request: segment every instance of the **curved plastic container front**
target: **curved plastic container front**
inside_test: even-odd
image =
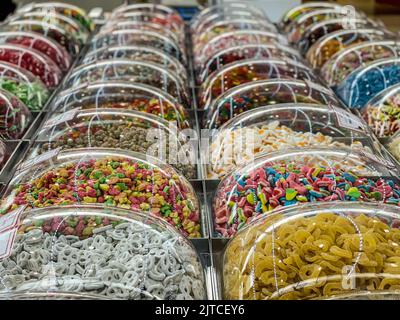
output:
[[[130,211],[102,206],[69,206],[65,208],[44,208],[32,210],[24,214],[21,219],[10,231],[2,232],[2,236],[8,237],[10,233],[15,235],[9,256],[0,260],[2,273],[1,277],[0,294],[1,299],[17,299],[24,297],[39,299],[54,295],[54,299],[87,299],[150,300],[169,299],[174,300],[191,299],[205,299],[206,295],[203,270],[200,258],[191,243],[162,221],[137,210]]]
[[[370,137],[370,132],[362,121],[350,123],[356,117],[345,110],[320,104],[290,103],[278,103],[259,107],[255,110],[250,110],[240,113],[224,124],[210,139],[210,163],[207,167],[207,177],[211,179],[220,179],[237,168],[264,154],[294,148],[300,149],[311,146],[324,147],[335,149],[339,147],[363,148],[367,151],[380,151],[375,142]],[[265,86],[266,91],[269,89]]]
[[[67,71],[71,65],[72,61],[71,57],[68,53],[65,48],[60,45],[56,42],[49,38],[41,35],[37,33],[31,32],[13,31],[15,32],[0,32],[0,43],[5,43],[22,45],[22,46],[34,49],[40,52],[49,58],[56,63],[63,72]]]
[[[400,299],[398,270],[400,257],[399,238],[400,209],[397,207],[377,204],[331,203],[315,204],[278,211],[255,222],[241,232],[227,244],[223,260],[224,299],[262,300],[269,299],[276,300],[343,299],[372,299]]]
[[[43,2],[37,3],[34,2],[27,4],[22,7],[18,9],[17,13],[21,12],[27,12],[38,11],[42,12],[47,11],[50,13],[56,12],[71,18],[75,20],[87,29],[88,33],[89,32],[94,30],[94,24],[88,16],[86,12],[82,8],[69,4],[58,2]]]
[[[329,86],[334,87],[344,80],[350,73],[361,66],[373,61],[380,59],[394,57],[398,57],[400,50],[396,41],[389,40],[385,40],[381,41],[369,41],[352,45],[340,51],[331,57],[325,64],[321,70],[321,74]]]
[[[169,38],[154,32],[131,29],[123,29],[121,30],[116,30],[111,32],[99,33],[91,39],[91,51],[106,47],[121,45],[123,46],[128,45],[149,46],[160,50],[176,58],[186,64],[186,58],[176,43]]]
[[[60,83],[62,76],[62,72],[55,63],[46,56],[34,49],[24,47],[24,46],[13,44],[0,44],[0,61],[8,62],[31,72],[36,76],[40,78],[47,88],[53,89]]]
[[[52,39],[65,48],[68,52],[73,57],[77,56],[80,51],[80,47],[81,45],[78,39],[75,35],[67,32],[60,26],[54,23],[49,23],[41,21],[33,20],[20,20],[16,21],[12,21],[6,24],[3,28],[4,31],[36,32]]]
[[[205,29],[201,34],[195,34],[192,36],[194,47],[193,51],[198,52],[210,41],[214,38],[220,35],[228,32],[232,32],[242,30],[257,30],[271,32],[277,32],[275,27],[264,20],[251,19],[237,18],[233,18],[229,17],[229,18],[216,21]]]
[[[306,81],[291,79],[274,79],[272,80],[261,80],[243,84],[228,90],[216,99],[207,110],[207,121],[206,126],[211,129],[219,127],[231,119],[247,111],[266,106],[272,106],[282,103],[303,103],[341,106],[341,103],[335,97],[333,92],[317,84]]]
[[[188,90],[185,83],[180,79],[160,65],[148,62],[134,61],[126,59],[113,59],[89,63],[78,67],[73,70],[65,84],[65,87],[73,87],[85,82],[90,83],[98,81],[118,80],[146,84],[157,88],[168,93],[176,99],[181,104],[189,107],[189,97]]]
[[[268,19],[261,9],[251,5],[249,3],[231,2],[227,3],[219,4],[209,7],[201,11],[194,16],[191,21],[191,28],[192,34],[199,34],[209,25],[216,21],[221,20],[228,17],[241,17],[263,19],[267,21]]]
[[[396,85],[389,87],[385,90],[367,102],[366,106],[361,111],[363,117],[377,137],[387,137],[396,134],[400,129],[400,84],[396,84]]]
[[[23,135],[26,130],[32,119],[31,114],[28,108],[14,95],[0,88],[0,138],[5,139],[20,139]]]
[[[266,31],[250,30],[241,30],[239,31],[227,32],[220,35],[214,38],[210,41],[197,52],[194,52],[195,59],[195,63],[196,69],[206,64],[214,55],[223,50],[235,46],[241,46],[249,44],[274,44],[276,43],[285,45],[287,44],[284,37],[276,33]]]
[[[199,108],[208,109],[216,98],[228,90],[242,84],[252,82],[257,80],[280,79],[306,79],[313,82],[318,82],[318,80],[310,69],[304,65],[296,61],[273,59],[250,59],[228,64],[221,69],[211,74],[202,85],[200,91]]]
[[[128,110],[135,110],[153,114],[168,121],[176,122],[178,129],[184,129],[190,127],[186,110],[173,97],[157,88],[143,84],[125,82],[121,81],[106,81],[108,82],[85,83],[73,88],[65,90],[59,93],[57,98],[51,106],[52,111],[56,113],[62,113],[77,108],[87,109],[108,108],[120,108]]]
[[[5,143],[1,140],[0,141],[0,169],[2,169],[4,164],[4,160],[6,159],[7,155],[7,151]]]
[[[82,148],[112,148],[132,151],[150,155],[171,164],[190,180],[196,178],[196,172],[194,164],[195,157],[193,148],[189,143],[184,135],[170,127],[168,122],[155,115],[137,111],[118,109],[100,109],[72,110],[63,114],[50,117],[38,133],[35,139],[36,143],[28,157],[32,158],[51,150],[59,148],[63,149]]]
[[[161,26],[170,30],[177,35],[179,39],[183,39],[184,35],[184,25],[177,21],[165,15],[158,12],[151,12],[133,11],[125,12],[119,13],[110,17],[110,22],[127,21],[131,21],[155,23],[161,25]]]
[[[280,207],[297,206],[310,202],[326,202],[349,201],[387,203],[398,207],[400,200],[400,185],[396,177],[398,173],[393,163],[385,160],[360,148],[344,147],[310,147],[288,149],[278,152],[273,152],[257,158],[253,162],[237,169],[227,176],[220,182],[213,202],[214,222],[215,233],[219,236],[230,237],[252,221],[262,216],[268,216],[272,210]]]
[[[123,59],[155,63],[162,66],[173,73],[184,81],[188,81],[187,71],[180,61],[160,50],[151,47],[130,45],[132,46],[114,46],[98,49],[87,54],[82,60],[82,64],[91,63],[100,60]]]
[[[159,13],[163,14],[176,21],[177,23],[184,24],[184,22],[182,18],[176,10],[171,7],[160,4],[142,3],[138,3],[134,4],[124,4],[112,10],[112,15],[117,15],[121,13],[130,12],[132,11],[137,12],[152,12]]]
[[[2,61],[0,63],[0,88],[1,88],[13,94],[18,98],[32,111],[37,111],[43,108],[50,94],[46,87],[39,78],[35,77],[32,73],[15,65]]]
[[[170,39],[175,42],[179,46],[182,51],[184,50],[184,38],[179,36],[171,30],[165,27],[161,24],[151,22],[137,21],[128,20],[116,21],[112,20],[107,23],[101,28],[100,32],[111,32],[115,30],[134,29],[153,32],[158,33]]]
[[[68,33],[74,34],[72,35],[79,40],[80,44],[84,44],[88,38],[88,33],[86,29],[76,21],[69,17],[55,12],[50,13],[46,11],[33,11],[31,12],[21,13],[17,13],[9,17],[8,21],[29,20],[34,20],[46,22],[50,24],[54,24],[61,27]]]
[[[393,36],[394,35],[377,29],[359,29],[357,30],[339,30],[328,34],[321,38],[311,46],[307,53],[306,58],[314,68],[320,68],[333,56],[338,52],[352,45],[370,41],[383,40]]]
[[[190,183],[169,165],[153,157],[131,151],[102,148],[80,148],[48,153],[40,157],[21,164],[5,193],[1,205],[3,215],[21,206],[25,205],[30,208],[83,204],[99,204],[133,210],[140,210],[161,218],[171,224],[184,235],[193,238],[201,237],[201,222],[199,204],[197,196]]]
[[[400,133],[398,133],[391,137],[386,145],[388,148],[390,152],[394,157],[400,164]]]
[[[339,9],[343,7],[337,4],[324,2],[311,2],[309,3],[301,4],[287,11],[283,16],[280,21],[279,25],[282,30],[287,34],[292,28],[292,24],[306,14],[310,12],[325,9]]]
[[[296,61],[301,61],[302,59],[297,51],[291,48],[277,44],[266,44],[262,45],[256,44],[250,44],[246,45],[243,45],[227,48],[217,53],[207,61],[206,65],[196,71],[199,84],[200,83],[204,82],[210,74],[222,68],[226,65],[233,62],[249,59],[262,59],[260,58],[272,59],[276,58],[281,59],[288,59]]]
[[[338,19],[344,20],[345,19],[349,19],[348,12],[344,11],[342,7],[331,9],[332,8],[314,10],[307,13],[303,15],[291,23],[290,30],[287,35],[289,42],[293,44],[298,43],[303,37],[308,29],[314,24],[324,21]],[[353,19],[358,18],[363,16],[356,11],[353,16],[350,17]]]
[[[348,77],[338,85],[335,90],[338,96],[343,100],[345,104],[351,108],[355,108],[359,109],[365,106],[368,102],[368,101],[387,88],[400,82],[400,58],[390,58],[388,59],[380,59],[362,66],[350,73]]]
[[[302,55],[306,55],[311,46],[318,41],[318,40],[326,35],[339,30],[353,29],[353,30],[365,28],[379,28],[379,26],[374,22],[366,18],[360,19],[350,19],[344,23],[342,18],[340,19],[336,19],[328,20],[316,23],[307,28],[298,44],[299,51]]]

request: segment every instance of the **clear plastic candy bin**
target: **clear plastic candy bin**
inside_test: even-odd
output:
[[[21,45],[25,47],[34,49],[40,52],[52,60],[64,73],[68,70],[71,65],[72,60],[66,49],[51,39],[40,34],[33,32],[11,31],[13,32],[0,32],[0,43],[16,44]]]
[[[339,30],[325,35],[312,45],[308,51],[306,57],[314,69],[315,68],[320,68],[333,56],[338,52],[352,45],[359,44],[359,43],[377,40],[383,40],[394,36],[394,35],[378,29],[368,29],[348,30]]]
[[[105,82],[84,83],[76,87],[60,92],[50,108],[53,113],[63,113],[70,110],[78,108],[86,109],[109,108],[119,108],[129,110],[136,110],[155,115],[170,122],[176,121],[178,129],[190,128],[190,125],[187,111],[173,97],[159,89],[148,85],[131,82],[115,81],[103,81]]]
[[[19,207],[25,205],[31,208],[83,204],[100,204],[132,210],[140,210],[161,218],[169,223],[187,237],[200,238],[202,231],[199,204],[196,193],[190,183],[174,169],[169,165],[153,157],[130,151],[105,148],[80,148],[76,149],[64,150],[55,149],[36,158],[30,159],[19,166],[4,195],[1,205],[1,213],[6,214]]]
[[[40,78],[47,88],[52,89],[59,85],[62,77],[62,72],[52,60],[35,49],[27,48],[21,45],[13,44],[0,44],[0,61],[8,62],[31,72],[36,76]]]
[[[224,292],[224,299],[245,299],[253,300],[276,299],[288,300],[321,299],[376,299],[383,295],[388,299],[400,299],[398,271],[400,256],[399,246],[400,230],[400,211],[399,207],[368,203],[347,203],[322,203],[302,206],[278,211],[251,224],[228,243],[224,256],[223,268]]]
[[[387,88],[400,82],[400,58],[390,58],[388,59],[380,59],[362,66],[350,73],[348,77],[337,86],[335,90],[338,96],[343,100],[345,104],[351,108],[355,108],[359,109],[365,106],[368,102],[368,101]]]
[[[280,21],[279,25],[280,29],[286,33],[290,32],[292,28],[293,23],[299,19],[306,14],[317,10],[330,9],[334,9],[339,10],[337,9],[344,8],[342,6],[337,4],[324,2],[309,2],[295,7],[287,11],[283,16]]]
[[[248,83],[259,80],[278,79],[306,79],[312,82],[319,82],[311,69],[299,62],[286,59],[285,60],[275,59],[248,59],[228,64],[221,69],[211,74],[201,86],[199,94],[199,107],[203,109],[208,109],[216,98],[230,89],[245,83]]]
[[[296,61],[302,61],[302,59],[297,51],[289,47],[277,44],[248,44],[246,45],[234,46],[223,50],[217,53],[211,58],[208,61],[204,66],[197,68],[196,73],[198,83],[203,83],[209,75],[218,70],[222,69],[226,65],[238,61],[249,59],[259,59],[263,58],[268,59],[288,59]]]
[[[30,159],[53,149],[94,148],[101,147],[128,150],[150,155],[169,163],[177,169],[188,179],[196,177],[195,154],[193,147],[182,133],[171,128],[168,122],[155,115],[137,111],[118,109],[100,109],[72,110],[62,114],[53,116],[48,118],[35,138],[35,143],[30,154]]]
[[[23,102],[30,110],[35,111],[41,110],[44,106],[50,94],[46,87],[39,78],[35,77],[32,73],[15,65],[2,61],[0,63],[0,88],[13,94]]]
[[[142,212],[93,205],[91,206],[68,206],[64,208],[42,208],[24,212],[11,229],[0,233],[3,239],[14,238],[6,256],[0,260],[2,279],[0,286],[0,299],[39,299],[53,296],[53,299],[99,299],[138,300],[168,299],[177,300],[206,299],[204,275],[200,258],[191,244],[167,224]]]
[[[259,80],[243,84],[228,90],[218,97],[210,106],[207,110],[206,121],[205,126],[210,129],[217,128],[231,119],[249,110],[266,106],[272,106],[282,103],[305,103],[340,106],[341,104],[334,95],[333,91],[312,82],[292,79],[272,79],[270,80]]]
[[[398,207],[400,203],[400,184],[397,177],[398,171],[393,163],[363,149],[343,146],[339,147],[321,147],[293,148],[267,154],[257,158],[248,164],[238,168],[227,176],[220,182],[213,202],[214,216],[214,228],[217,236],[231,237],[247,225],[260,217],[270,215],[272,210],[285,206],[298,206],[310,202],[352,201],[363,202],[375,202],[391,204]]]
[[[26,130],[32,119],[31,114],[28,108],[14,95],[0,88],[0,138],[3,139],[10,139],[10,140],[22,138],[23,135]]]
[[[400,84],[397,84],[388,88],[370,100],[361,111],[364,118],[377,137],[384,137],[391,136],[400,130]]]
[[[260,107],[255,110],[249,110],[239,114],[219,128],[210,139],[210,156],[207,168],[207,177],[211,179],[220,179],[237,168],[247,163],[251,163],[257,157],[271,152],[294,148],[302,149],[311,146],[333,148],[343,147],[360,148],[368,152],[380,153],[380,148],[374,140],[370,138],[370,132],[364,123],[354,115],[341,108],[318,104],[292,103],[280,103]]]
[[[82,8],[69,4],[58,2],[41,2],[37,3],[33,2],[23,6],[18,9],[17,13],[30,12],[37,11],[42,12],[46,12],[46,11],[50,14],[55,12],[71,18],[79,23],[86,28],[88,32],[95,30],[94,29],[94,24],[88,16],[86,12]]]
[[[398,162],[399,164],[400,162],[400,133],[398,133],[396,134],[390,138],[386,145],[391,153]]]
[[[315,43],[321,38],[333,32],[340,30],[352,29],[373,28],[381,28],[378,24],[366,18],[358,19],[350,19],[349,21],[343,22],[343,18],[338,18],[340,19],[335,19],[318,22],[314,24],[307,28],[298,44],[299,51],[302,55],[306,55],[311,46]]]
[[[162,66],[154,63],[148,62],[134,61],[127,59],[113,59],[108,60],[97,61],[77,67],[71,72],[64,86],[67,88],[74,87],[82,83],[92,83],[98,81],[118,80],[130,82],[143,83],[157,88],[168,93],[176,99],[181,104],[190,108],[189,95],[187,87],[183,80],[177,77]]]
[[[188,81],[187,71],[180,61],[158,49],[146,46],[126,45],[128,46],[114,46],[98,49],[87,54],[82,60],[82,64],[92,63],[100,60],[123,59],[146,62],[155,63],[162,66],[169,71],[173,73],[176,77],[181,78],[184,83]]]
[[[352,45],[338,52],[329,59],[324,65],[321,70],[321,74],[329,86],[334,87],[348,77],[350,73],[361,66],[373,61],[385,58],[395,57],[399,56],[400,49],[396,41],[389,40],[384,40],[380,41],[369,41]]]
[[[171,39],[156,32],[134,29],[121,29],[119,30],[114,30],[110,32],[101,32],[97,34],[92,38],[89,53],[92,51],[107,47],[119,45],[136,45],[152,47],[163,51],[179,60],[185,64],[187,63],[186,57],[177,44]]]

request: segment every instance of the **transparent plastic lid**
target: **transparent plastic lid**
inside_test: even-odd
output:
[[[64,72],[68,70],[71,65],[71,57],[64,47],[63,47],[56,42],[49,38],[35,32],[19,31],[12,31],[10,32],[0,32],[0,43],[18,44],[26,47],[35,49],[45,55],[58,65],[60,69]]]
[[[296,21],[306,14],[313,11],[325,9],[334,9],[339,10],[342,6],[337,4],[324,2],[310,2],[303,4],[299,5],[289,10],[285,13],[281,19],[280,24],[280,28],[286,33],[290,31],[292,27],[292,22]]]
[[[33,75],[32,73],[15,65],[2,61],[0,63],[0,88],[14,94],[18,98],[32,111],[37,111],[43,108],[50,94],[48,90],[41,80]]]
[[[2,168],[4,164],[4,160],[6,159],[7,155],[7,151],[5,143],[1,140],[0,141],[0,169]]]
[[[106,108],[120,108],[128,110],[135,110],[153,114],[168,121],[176,121],[177,127],[181,129],[190,127],[187,111],[173,97],[159,89],[148,85],[131,82],[115,81],[105,81],[107,82],[84,83],[76,87],[62,91],[58,95],[58,97],[51,106],[52,111],[56,113],[62,113],[77,108],[87,109]]]
[[[335,91],[339,97],[343,100],[345,104],[351,108],[356,108],[360,109],[366,105],[368,101],[387,88],[400,82],[400,58],[390,58],[386,59],[381,59],[366,64],[365,66],[361,66],[350,73],[348,77],[337,86]]]
[[[400,50],[397,42],[390,40],[386,40],[382,41],[370,41],[352,45],[340,51],[334,55],[326,62],[321,71],[321,74],[328,84],[328,85],[332,87],[337,85],[341,82],[353,71],[361,66],[373,61],[380,59],[394,57],[398,57]]]
[[[135,61],[152,62],[160,65],[164,68],[174,73],[177,77],[181,78],[184,82],[188,81],[187,72],[185,68],[180,61],[158,49],[152,48],[153,47],[131,45],[129,46],[114,46],[102,48],[88,53],[83,59],[83,63],[91,63],[99,60],[122,59],[127,59]]]
[[[122,12],[111,16],[110,19],[111,22],[126,21],[149,22],[158,24],[170,30],[175,33],[179,37],[184,37],[184,25],[172,18],[163,14],[155,12],[131,11],[127,12]]]
[[[236,87],[241,84],[252,82],[257,80],[280,79],[306,79],[313,82],[318,82],[317,78],[309,68],[298,62],[290,60],[268,59],[249,59],[228,64],[221,69],[211,74],[202,85],[200,91],[199,108],[208,109],[216,98],[230,89]]]
[[[320,104],[290,103],[283,103],[260,106],[255,110],[250,110],[239,113],[219,128],[210,139],[209,161],[207,168],[207,177],[211,179],[220,179],[244,164],[250,163],[257,157],[272,152],[295,148],[302,148],[313,146],[335,149],[339,147],[362,148],[369,152],[376,149],[375,143],[370,137],[370,133],[363,122],[355,116],[343,109]],[[264,87],[267,92],[269,89]]]
[[[9,17],[8,21],[29,20],[35,20],[45,22],[50,24],[54,24],[61,27],[68,33],[72,33],[79,40],[81,44],[85,43],[88,37],[88,33],[85,27],[79,24],[78,22],[71,18],[62,14],[56,12],[40,11],[35,11],[31,12],[17,13]]]
[[[210,41],[221,34],[241,30],[256,30],[273,32],[277,32],[275,27],[269,23],[264,20],[252,18],[244,19],[246,18],[233,18],[229,17],[228,19],[224,19],[216,21],[205,29],[202,33],[198,34],[194,34],[192,37],[192,41],[194,45],[194,52],[197,52]]]
[[[291,79],[273,79],[271,80],[261,80],[243,84],[228,90],[218,97],[210,106],[207,111],[207,121],[206,126],[211,129],[218,128],[223,124],[233,118],[246,111],[265,106],[271,106],[282,103],[305,103],[312,104],[333,105],[338,107],[342,105],[336,98],[333,92],[317,84],[306,81]]]
[[[384,137],[391,136],[400,130],[400,84],[398,84],[389,87],[371,99],[361,111],[364,118],[377,137]]]
[[[226,32],[212,39],[204,46],[198,52],[194,52],[195,57],[195,61],[196,67],[204,65],[216,54],[224,49],[229,48],[235,46],[240,46],[250,44],[275,44],[273,43],[287,44],[284,37],[279,34],[266,31],[252,30],[240,30],[238,31]]]
[[[392,163],[362,149],[347,147],[308,147],[290,149],[269,153],[256,159],[251,163],[237,169],[221,181],[216,192],[213,205],[215,233],[219,236],[230,237],[252,221],[262,216],[268,216],[271,210],[284,206],[299,206],[305,203],[312,202],[352,201],[386,203],[398,207],[400,200],[400,185],[396,177],[397,171]]]
[[[133,29],[124,29],[120,30],[115,30],[111,32],[99,33],[92,38],[91,47],[91,51],[106,47],[121,45],[123,46],[128,45],[149,46],[161,50],[183,62],[186,63],[186,58],[176,43],[169,38],[155,32]]]
[[[298,44],[299,51],[302,55],[306,55],[307,52],[313,44],[326,35],[339,30],[350,29],[355,30],[365,28],[378,28],[379,26],[374,22],[366,18],[358,19],[350,19],[343,21],[343,17],[338,19],[335,19],[318,22],[313,24],[307,28]]]
[[[237,17],[251,17],[259,19],[263,19],[267,21],[267,18],[263,11],[247,2],[236,2],[234,3],[230,2],[226,2],[226,3],[214,5],[207,8],[199,12],[192,18],[191,22],[191,26],[192,34],[198,34],[202,32],[206,26],[218,20],[223,18],[236,16]]]
[[[82,148],[94,148],[101,147],[128,150],[150,155],[169,163],[177,169],[186,177],[192,179],[196,177],[194,162],[195,155],[193,149],[185,136],[170,126],[170,123],[157,116],[138,111],[118,109],[99,109],[82,110],[76,109],[62,114],[49,117],[35,138],[36,143],[29,156],[32,158],[51,150],[59,148],[63,149]]]
[[[399,207],[370,203],[345,203],[326,203],[312,204],[280,210],[253,223],[242,231],[228,243],[223,260],[224,299],[263,300],[267,299],[290,300],[331,299],[400,299],[398,269],[399,253],[397,247],[399,243],[399,235],[400,211]]]
[[[100,204],[134,210],[140,210],[163,219],[172,225],[184,235],[195,239],[201,236],[201,224],[199,204],[196,193],[190,183],[173,168],[160,160],[146,155],[130,151],[104,148],[81,148],[61,151],[57,149],[21,164],[7,189],[1,205],[3,215],[23,205],[30,208],[58,206],[80,204]]]
[[[0,44],[0,61],[5,61],[32,72],[35,76],[39,77],[46,86],[48,88],[52,89],[59,85],[62,77],[62,71],[58,67],[56,63],[40,52],[35,49],[25,47],[21,45],[13,44]]]
[[[39,33],[54,40],[62,46],[73,56],[77,56],[80,50],[80,43],[73,33],[67,33],[61,26],[54,23],[49,23],[41,21],[33,20],[19,20],[17,21],[12,21],[8,23],[3,27],[4,31],[20,31],[24,32],[27,31]]]
[[[34,299],[42,299],[53,295],[55,299],[78,299],[161,300],[206,299],[204,276],[201,260],[191,243],[162,221],[137,210],[126,210],[93,205],[91,206],[70,206],[63,208],[43,208],[32,210],[22,215],[10,230],[1,232],[3,238],[12,239],[7,255],[0,260],[1,270],[0,299],[19,299],[25,296]]]
[[[314,68],[320,68],[333,56],[338,52],[352,45],[375,40],[384,40],[394,35],[381,30],[373,29],[368,29],[348,30],[344,29],[333,32],[326,35],[321,38],[311,46],[307,53],[306,58]]]
[[[123,81],[141,83],[153,86],[172,95],[180,104],[188,107],[190,106],[188,89],[181,79],[177,77],[160,65],[148,62],[134,61],[126,59],[114,59],[110,60],[97,61],[84,65],[79,66],[72,71],[64,87],[73,87],[85,82],[90,83],[98,81],[119,80]]]
[[[354,19],[361,16],[363,16],[357,12],[354,12],[354,15],[351,17],[348,16],[348,12],[344,11],[342,7],[337,8],[329,8],[323,9],[313,10],[303,15],[291,23],[289,33],[288,31],[287,37],[290,43],[294,44],[300,41],[309,27],[316,23],[328,20],[336,20],[340,19],[342,22],[346,19]]]
[[[400,164],[400,133],[397,133],[389,139],[388,143],[386,145],[388,148],[390,152]]]
[[[83,26],[89,31],[94,31],[94,24],[88,16],[86,12],[81,8],[70,4],[58,2],[44,2],[38,3],[32,2],[27,4],[20,8],[17,12],[28,12],[37,11],[46,12],[46,11],[50,14],[56,12],[71,18],[75,20]]]
[[[284,59],[286,58],[297,61],[301,61],[302,59],[297,51],[289,47],[277,44],[266,44],[262,45],[256,44],[248,44],[246,45],[234,46],[220,51],[207,61],[207,62],[202,68],[198,68],[197,73],[198,82],[200,83],[204,82],[211,73],[221,69],[227,64],[238,61],[249,59],[273,58]]]
[[[153,32],[158,33],[173,40],[177,45],[179,45],[181,50],[184,50],[184,38],[179,36],[171,30],[165,27],[161,24],[151,22],[137,21],[127,20],[117,21],[111,20],[110,22],[105,24],[101,29],[100,32],[111,32],[114,30],[135,29]]]
[[[0,139],[20,139],[23,135],[31,121],[32,118],[29,109],[14,95],[0,88]]]

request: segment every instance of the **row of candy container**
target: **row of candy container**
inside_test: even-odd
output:
[[[210,223],[213,260],[219,282],[217,297],[228,299],[338,299],[399,297],[400,253],[399,249],[400,195],[399,168],[374,135],[368,122],[350,111],[337,88],[328,86],[323,74],[318,70],[324,63],[329,65],[328,49],[339,53],[352,43],[359,45],[372,40],[390,42],[394,49],[396,45],[389,32],[359,12],[350,20],[357,29],[352,31],[340,27],[346,8],[328,3],[309,3],[289,11],[276,28],[258,9],[239,3],[228,3],[224,6],[209,7],[197,15],[191,22],[193,62],[197,87],[198,106],[203,128],[213,130],[209,144],[201,149],[203,169],[211,219]],[[341,67],[334,67],[327,74],[346,71]],[[388,71],[387,78],[394,82],[395,74]],[[378,79],[373,85],[385,85],[384,79]],[[332,36],[333,41],[323,41],[324,37]],[[321,42],[324,49],[315,49]],[[393,61],[385,60],[383,66]]]
[[[15,164],[12,160],[26,148],[27,142],[40,120],[51,95],[59,86],[64,76],[77,57],[92,29],[91,25],[84,11],[79,8],[59,3],[50,4],[36,3],[21,7],[0,25],[0,140],[0,182],[3,184],[7,182],[8,174]]]
[[[195,153],[183,131],[195,125],[187,112],[191,107],[188,88],[187,63],[184,42],[184,22],[174,10],[160,5],[138,4],[119,7],[112,12],[105,23],[88,40],[83,33],[74,40],[87,42],[83,53],[63,81],[48,107],[47,115],[3,195],[1,206],[2,221],[7,228],[0,223],[1,240],[8,244],[0,259],[0,298],[7,299],[202,299],[207,298],[205,280],[208,247],[207,232],[200,207],[199,195],[188,180],[197,178],[197,168],[190,158]],[[70,50],[71,57],[78,53],[71,49],[80,47],[69,41],[72,33],[68,32],[62,43]],[[28,10],[21,10],[21,15],[31,20]],[[79,16],[71,13],[71,20]]]

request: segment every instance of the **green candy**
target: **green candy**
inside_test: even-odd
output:
[[[287,188],[286,191],[286,200],[293,200],[296,196],[298,192],[295,189],[291,188]]]
[[[359,190],[355,187],[350,187],[346,193],[349,196],[357,199],[358,198],[362,195],[361,194]]]

